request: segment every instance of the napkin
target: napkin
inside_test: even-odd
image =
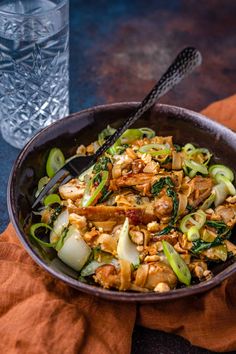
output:
[[[0,352],[11,354],[59,354],[92,354],[126,354],[130,353],[133,327],[135,323],[149,328],[161,330],[183,336],[195,345],[215,351],[225,351],[236,350],[236,276],[230,278],[212,290],[196,296],[157,304],[134,304],[114,302],[100,299],[80,292],[55,279],[35,263],[20,244],[13,226],[10,224],[0,237]],[[236,122],[234,118],[236,114],[236,95],[229,98],[213,103],[202,112],[211,118],[219,121],[233,129],[236,129]]]

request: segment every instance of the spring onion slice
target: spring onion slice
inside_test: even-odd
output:
[[[212,193],[204,202],[200,207],[201,210],[207,210],[212,205],[215,200],[216,196],[215,193]]]
[[[45,206],[48,206],[52,204],[57,204],[55,203],[60,204],[61,202],[61,200],[58,194],[51,194],[45,197],[43,202]]]
[[[173,246],[168,243],[169,242],[162,240],[163,250],[168,262],[179,280],[181,282],[188,286],[190,285],[191,281],[191,274],[188,267],[184,261],[181,257],[176,251]]]
[[[155,132],[155,131],[149,128],[145,127],[144,128],[140,128],[139,131],[141,131],[142,134],[148,138],[149,138],[149,139],[154,137],[156,133]]]
[[[234,175],[232,170],[226,166],[224,165],[219,164],[215,164],[215,165],[210,166],[209,170],[209,174],[214,178],[217,178],[217,175],[221,175],[225,176],[231,183],[234,179]]]
[[[188,154],[192,152],[196,149],[191,143],[187,143],[182,149],[186,154]]]
[[[120,138],[121,144],[130,144],[135,141],[142,138],[143,137],[143,133],[138,129],[127,129],[121,136]]]
[[[37,243],[38,243],[42,246],[50,248],[55,246],[54,245],[54,244],[46,242],[42,240],[35,235],[36,230],[40,229],[41,228],[45,228],[50,230],[51,232],[52,230],[52,228],[48,225],[44,223],[35,223],[37,224],[33,224],[30,228],[30,234]]]
[[[122,145],[131,144],[135,141],[139,139],[143,138],[143,136],[148,136],[146,137],[151,138],[155,136],[155,132],[152,129],[144,127],[145,128],[135,129],[127,129],[115,143],[111,148],[109,148],[107,152],[111,154],[112,155],[114,155],[118,153],[123,152]]]
[[[59,148],[52,148],[50,151],[47,161],[46,165],[46,169],[47,175],[51,178],[55,175],[58,170],[63,166],[65,162],[65,158],[62,152]]]
[[[41,178],[38,183],[38,187],[36,192],[35,194],[36,199],[40,193],[43,189],[45,185],[49,182],[50,178],[46,176],[45,176]]]
[[[192,157],[194,159],[195,156],[199,154],[205,155],[204,157],[204,161],[205,160],[203,164],[206,165],[208,164],[212,156],[212,155],[209,151],[208,149],[204,148],[196,148],[195,150],[191,151],[188,155],[188,156],[191,160]]]
[[[115,143],[112,147],[108,149],[108,153],[112,154],[110,155],[116,155],[114,154],[120,153],[121,150],[122,152],[122,145],[129,144],[130,144],[137,140],[142,138],[143,134],[140,130],[141,129],[127,129]]]
[[[190,160],[186,159],[184,162],[185,166],[192,170],[193,171],[195,172],[193,173],[198,173],[198,172],[204,175],[207,175],[208,174],[208,170],[206,166],[202,164],[200,164],[192,160]],[[190,177],[193,177],[193,175],[190,175]]]
[[[222,203],[223,203],[226,198],[227,198],[228,192],[227,188],[225,184],[226,183],[220,183],[216,185],[212,188],[212,191],[215,196],[214,204],[215,206],[216,207]]]
[[[162,144],[146,144],[148,145],[143,145],[139,150],[140,153],[147,153],[151,155],[152,156],[165,155],[170,154],[171,151],[166,145]]]
[[[199,230],[197,226],[192,226],[187,232],[187,239],[190,241],[195,241],[200,238],[200,235]]]
[[[180,229],[183,233],[187,233],[190,227],[193,226],[197,227],[199,229],[205,224],[206,220],[206,214],[201,210],[199,210],[195,212],[187,215],[181,220],[180,225]],[[190,226],[187,225],[190,224]]]
[[[108,171],[102,171],[101,174],[102,179],[98,186],[97,186],[91,196],[90,194],[90,190],[92,186],[94,181],[96,178],[100,173],[96,174],[88,183],[85,189],[84,195],[82,201],[82,205],[83,207],[87,207],[93,203],[93,202],[102,190],[106,184],[108,179],[109,174]]]
[[[233,196],[236,194],[236,190],[234,186],[230,180],[224,176],[220,174],[219,174],[215,176],[215,178],[218,183],[222,183],[225,184],[225,185],[227,189],[229,194]]]

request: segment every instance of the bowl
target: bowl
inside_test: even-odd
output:
[[[78,145],[82,144],[86,145],[97,139],[97,134],[109,124],[115,127],[120,126],[123,121],[139,104],[131,101],[131,103],[121,103],[99,106],[76,113],[62,119],[45,128],[32,138],[19,155],[14,165],[9,179],[8,190],[8,207],[11,220],[16,230],[18,237],[29,254],[38,264],[53,276],[63,281],[67,284],[83,292],[107,299],[130,302],[138,301],[143,303],[165,301],[198,294],[206,291],[216,286],[231,275],[236,272],[236,262],[232,260],[216,266],[213,270],[214,276],[211,280],[187,287],[178,289],[163,293],[149,293],[121,292],[114,290],[108,290],[80,282],[77,273],[61,262],[58,258],[50,259],[44,257],[30,241],[23,229],[24,221],[30,213],[38,180],[45,174],[45,164],[49,150],[53,147],[61,148],[66,157],[73,155]],[[207,118],[200,114],[183,108],[167,105],[157,104],[135,123],[135,127],[147,126],[155,130],[158,135],[172,135],[176,144],[183,144],[191,142],[206,148],[214,152],[215,161],[223,163],[228,166],[235,172],[236,168],[236,143],[236,134],[227,128]]]

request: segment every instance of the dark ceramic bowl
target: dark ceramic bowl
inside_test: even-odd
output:
[[[22,151],[16,161],[9,180],[8,195],[8,206],[11,220],[14,225],[20,240],[32,258],[43,268],[57,278],[62,280],[69,285],[84,292],[108,299],[123,301],[155,302],[174,299],[197,294],[213,288],[236,271],[236,264],[232,261],[216,266],[213,270],[215,276],[210,280],[189,287],[177,289],[166,293],[146,293],[122,292],[107,290],[91,285],[85,284],[77,280],[77,273],[60,261],[57,257],[52,260],[44,259],[40,253],[30,242],[23,230],[24,219],[30,212],[38,180],[45,174],[45,163],[50,148],[55,147],[61,148],[67,158],[75,153],[76,147],[80,144],[87,144],[95,140],[99,132],[109,124],[117,128],[127,116],[137,107],[137,103],[120,103],[95,107],[69,116],[60,120],[38,133],[26,146]],[[166,105],[156,105],[153,109],[144,115],[137,123],[137,127],[147,126],[155,130],[158,135],[172,135],[176,143],[183,144],[187,142],[191,142],[211,150],[214,154],[216,162],[221,162],[236,171],[236,134],[223,126],[214,122],[199,114],[185,109]]]

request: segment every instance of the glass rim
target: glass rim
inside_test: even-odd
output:
[[[57,10],[62,8],[67,3],[69,3],[69,0],[61,0],[60,3],[56,4],[55,3],[55,7],[47,10],[43,10],[42,12],[34,14],[26,14],[18,13],[14,12],[6,11],[0,9],[0,16],[3,15],[12,16],[22,18],[36,18],[46,14],[50,14],[52,12],[57,11]]]

